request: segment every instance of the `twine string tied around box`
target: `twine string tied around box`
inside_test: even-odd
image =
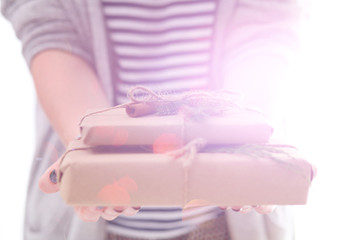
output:
[[[278,166],[286,168],[295,172],[311,183],[313,177],[313,170],[310,168],[310,175],[304,172],[304,169],[299,165],[306,160],[304,160],[295,156],[286,149],[292,149],[297,151],[295,146],[283,144],[272,144],[268,143],[260,144],[247,144],[236,146],[215,147],[211,147],[204,149],[206,145],[206,140],[202,138],[197,138],[180,148],[166,153],[171,156],[176,160],[182,162],[184,173],[184,205],[191,199],[188,199],[189,181],[189,170],[198,153],[202,150],[207,153],[222,153],[234,155],[245,155],[254,158],[255,161],[262,158],[267,159],[277,164]]]
[[[184,172],[184,176],[183,201],[184,205],[188,202],[189,178],[189,170],[193,161],[196,159],[196,156],[200,149],[204,147],[206,144],[206,140],[202,138],[196,138],[180,148],[166,153],[168,155],[172,156],[176,160],[178,160],[182,162],[182,164]]]
[[[85,115],[82,118],[79,125],[89,116],[96,114],[105,112],[120,108],[125,108],[129,117],[139,117],[151,114],[164,115],[174,115],[180,113],[193,120],[200,121],[207,117],[223,115],[225,112],[237,110],[238,111],[252,111],[264,115],[263,113],[255,109],[243,106],[237,103],[236,99],[240,99],[239,94],[232,92],[223,90],[221,91],[190,91],[179,94],[159,94],[144,86],[137,86],[131,89],[130,89],[127,95],[130,101],[130,102],[118,105],[97,111],[92,112]]]
[[[128,97],[132,102],[125,107],[129,116],[136,117],[155,113],[158,115],[174,115],[180,113],[195,120],[200,120],[204,117],[209,116],[218,116],[229,110],[240,109],[244,108],[235,102],[231,97],[239,95],[228,91],[190,91],[179,94],[159,94],[143,86],[138,86],[131,89],[128,93]]]

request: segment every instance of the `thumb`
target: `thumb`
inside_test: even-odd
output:
[[[58,191],[59,191],[58,179],[59,173],[59,168],[60,160],[57,160],[55,163],[50,166],[40,178],[39,182],[38,183],[39,188],[45,193],[54,193]]]

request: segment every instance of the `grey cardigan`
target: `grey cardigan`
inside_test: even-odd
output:
[[[23,54],[29,66],[34,56],[40,52],[49,49],[58,49],[75,54],[83,58],[96,72],[110,100],[113,99],[111,86],[111,75],[104,24],[99,0],[2,0],[2,13],[11,22],[18,37],[23,43]],[[271,31],[276,33],[270,40],[274,45],[279,46],[275,53],[273,48],[266,49],[267,53],[283,58],[282,54],[278,49],[291,47],[294,41],[294,24],[298,16],[299,6],[294,0],[220,0],[218,4],[215,29],[215,38],[213,50],[212,77],[208,88],[221,88],[226,68],[220,63],[231,58],[233,63],[244,54],[244,45],[251,49],[251,42],[260,40],[267,41],[262,34]],[[25,240],[103,240],[105,235],[105,221],[100,220],[94,224],[81,221],[74,213],[71,207],[65,205],[58,194],[45,194],[40,191],[37,184],[39,178],[49,165],[59,157],[64,150],[58,137],[51,127],[41,108],[37,107],[37,147],[33,162],[29,181],[24,230]],[[285,207],[278,207],[276,211],[267,215],[263,215],[253,212],[244,215],[228,210],[227,219],[232,238],[236,240],[289,240],[294,238],[292,218]]]

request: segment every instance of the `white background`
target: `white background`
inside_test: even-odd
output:
[[[318,175],[311,188],[308,205],[293,207],[296,219],[296,234],[298,240],[337,239],[360,239],[360,193],[360,163],[359,145],[360,129],[360,90],[360,13],[360,4],[355,0],[331,1],[319,0],[312,3],[310,14],[310,19],[306,22],[303,34],[304,47],[295,76],[284,89],[287,100],[284,106],[288,114],[287,125],[291,143],[296,144],[300,149],[318,169]],[[28,174],[34,146],[34,115],[35,95],[30,74],[21,55],[20,45],[8,23],[0,16],[0,161],[0,239],[22,240],[22,231],[23,213]]]
[[[34,146],[35,125],[34,120],[35,96],[31,77],[21,54],[21,47],[9,23],[0,15],[0,157],[0,204],[1,208],[0,213],[0,240],[18,240],[22,239],[22,228],[25,199],[27,183]]]

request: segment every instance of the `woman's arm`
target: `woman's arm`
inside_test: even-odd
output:
[[[96,75],[89,64],[93,61],[91,51],[92,47],[91,43],[80,36],[78,27],[68,18],[69,14],[64,7],[61,1],[55,0],[3,0],[1,6],[2,13],[12,24],[17,36],[22,42],[23,54],[31,70],[40,102],[46,114],[55,130],[59,135],[65,146],[79,134],[79,121],[88,109],[100,108],[109,106],[106,96],[101,88]],[[85,207],[78,207],[74,209],[82,219],[88,221],[96,221],[100,216],[108,220],[113,219],[121,213],[128,215],[135,214],[134,208],[120,208],[107,207],[100,209]],[[55,180],[58,171],[59,161],[57,161],[45,171],[39,181],[39,186],[44,193],[52,193],[58,191],[58,185]]]
[[[59,50],[47,50],[35,56],[31,64],[31,71],[34,81],[38,97],[41,104],[53,127],[60,137],[65,146],[72,140],[79,135],[79,122],[82,116],[90,109],[108,107],[109,103],[100,85],[96,75],[86,62],[75,55]]]
[[[100,85],[96,75],[86,62],[80,58],[67,52],[56,50],[47,50],[36,55],[31,64],[31,72],[33,76],[38,97],[43,108],[53,127],[60,137],[65,146],[72,140],[79,135],[79,121],[88,109],[101,108],[110,106]],[[112,220],[122,213],[129,216],[134,214],[139,210],[134,208],[116,207],[106,207],[98,209],[94,207],[76,207],[74,209],[81,218],[86,221],[96,221],[101,217],[107,220]],[[58,192],[59,188],[55,178],[58,172],[59,160],[50,166],[39,180],[39,188],[46,193]]]

